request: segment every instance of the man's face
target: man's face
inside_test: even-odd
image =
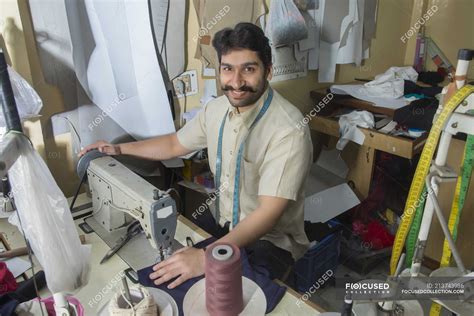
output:
[[[233,50],[226,54],[221,56],[220,75],[221,87],[233,107],[243,107],[253,105],[260,97],[265,92],[267,81],[271,79],[271,70],[266,70],[257,53],[246,48],[241,50]]]

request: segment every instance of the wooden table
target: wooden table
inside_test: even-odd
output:
[[[365,135],[364,143],[360,145],[350,142],[343,151],[342,155],[350,170],[347,179],[354,183],[356,192],[362,199],[368,196],[375,163],[375,152],[378,150],[399,156],[404,158],[411,159],[417,154],[421,152],[426,141],[427,133],[416,139],[411,139],[399,136],[394,136],[385,134],[373,129],[359,128]],[[368,102],[345,96],[341,97],[334,95],[334,99],[329,102],[317,115],[311,118],[309,125],[312,130],[334,137],[339,138],[339,126],[338,119],[330,116],[342,108],[351,108],[359,110],[366,110],[373,113],[384,114],[391,118],[397,110],[375,106]],[[315,104],[318,104],[327,94],[325,90],[313,90],[310,94]]]

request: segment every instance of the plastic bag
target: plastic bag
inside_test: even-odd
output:
[[[85,285],[88,280],[89,270],[90,246],[81,245],[77,231],[66,199],[56,183],[45,163],[31,145],[26,137],[20,137],[19,144],[20,156],[8,172],[11,181],[13,195],[24,233],[44,271],[48,287],[52,293],[65,292],[71,292]]]
[[[269,19],[267,31],[271,39],[273,46],[277,47],[278,46],[288,45],[308,37],[308,30],[304,18],[293,1],[294,0],[279,0],[277,1],[271,1],[270,6]]]
[[[42,101],[37,93],[24,78],[23,78],[12,68],[8,66],[7,68],[11,83],[13,92],[17,106],[20,118],[24,119],[38,114],[42,108]],[[5,120],[2,112],[0,110],[0,126],[5,126]]]

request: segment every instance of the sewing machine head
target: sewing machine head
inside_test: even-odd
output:
[[[102,227],[109,232],[122,228],[135,220],[139,221],[146,236],[153,248],[157,249],[162,259],[171,255],[171,248],[177,226],[177,214],[175,202],[168,193],[161,191],[133,172],[111,156],[107,156],[92,150],[82,157],[78,164],[78,174],[82,177],[86,171],[93,207],[93,216]]]

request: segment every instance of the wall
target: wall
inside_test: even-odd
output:
[[[425,23],[425,34],[433,39],[453,65],[456,66],[457,56],[459,48],[474,48],[474,38],[473,34],[474,26],[474,20],[471,15],[474,11],[474,1],[470,0],[414,0],[415,3],[410,25],[414,25],[417,20],[419,20],[421,15],[434,6],[438,8],[437,12]],[[412,63],[415,49],[415,36],[409,41],[405,57],[405,63],[408,64]],[[471,63],[468,74],[468,78],[474,78],[474,63]],[[436,70],[435,64],[429,59],[426,65],[429,70]]]
[[[29,81],[41,97],[43,104],[39,121],[42,131],[43,137],[43,142],[35,144],[36,148],[45,160],[55,179],[66,196],[70,196],[74,193],[79,181],[73,164],[70,135],[66,134],[55,137],[53,136],[50,118],[54,113],[64,111],[64,105],[63,98],[59,90],[55,87],[48,84],[44,79],[36,48],[36,44],[34,36],[30,12],[27,0],[1,0],[0,21],[3,21],[2,36],[5,40],[4,44],[8,51],[13,67]]]
[[[408,29],[412,13],[412,0],[379,0],[379,4],[377,22],[376,38],[373,40],[370,52],[370,58],[366,60],[360,68],[352,65],[337,65],[336,82],[340,83],[344,83],[353,81],[355,77],[369,78],[384,71],[391,66],[397,66],[404,65],[405,53],[406,45],[400,39],[401,35]],[[271,85],[280,93],[303,111],[309,111],[312,107],[312,102],[309,96],[310,91],[328,85],[318,84],[317,79],[317,71],[309,71],[307,77],[275,83]],[[191,39],[197,34],[199,28],[192,0],[189,8],[188,33],[188,64],[187,69],[196,69],[199,75],[201,72],[201,63],[193,58],[196,43]],[[198,106],[202,90],[199,90],[198,96],[192,96],[187,99],[187,107],[188,109]],[[267,9],[272,0],[266,0]],[[199,81],[200,89],[202,88],[202,81]]]
[[[31,28],[31,21],[27,4],[27,0],[3,0],[1,3],[0,20],[5,21],[7,17],[12,17],[21,33],[18,33],[19,45],[24,45],[25,49],[9,49],[13,54],[14,66],[33,83],[43,99],[44,107],[41,120],[43,129],[45,148],[45,157],[59,185],[67,195],[72,193],[77,183],[77,178],[74,173],[69,147],[70,143],[69,135],[53,138],[50,132],[49,117],[54,113],[64,110],[62,98],[57,89],[46,84],[42,76]],[[341,83],[350,82],[356,77],[370,78],[391,66],[404,64],[406,46],[400,39],[401,35],[408,29],[412,16],[413,4],[411,0],[380,0],[379,4],[376,37],[373,41],[369,59],[360,67],[349,65],[337,65],[336,82]],[[317,71],[310,71],[307,77],[288,81],[275,83],[274,88],[297,106],[304,112],[309,111],[312,105],[309,95],[309,91],[324,86],[317,83]],[[188,41],[187,56],[187,69],[196,69],[200,78],[201,70],[201,62],[193,58],[196,44],[193,40],[199,29],[197,19],[192,1],[188,1],[187,15],[188,27],[186,36]],[[199,91],[198,95],[188,97],[186,101],[188,110],[199,105],[199,100],[202,94],[203,80],[199,79]],[[184,107],[184,99],[179,101]],[[271,0],[266,0],[267,7]]]
[[[31,83],[31,73],[27,55],[26,44],[18,6],[16,0],[2,0],[0,3],[0,47],[6,52],[7,50],[7,62],[15,68],[15,70]],[[10,35],[5,37],[5,33]]]

